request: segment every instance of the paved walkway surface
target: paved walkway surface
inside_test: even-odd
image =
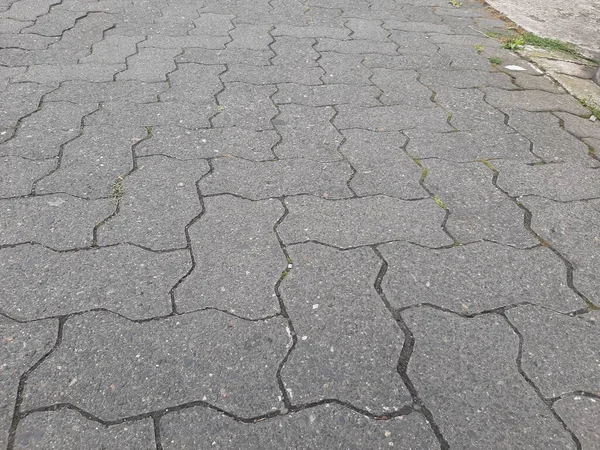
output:
[[[581,117],[590,114],[577,101],[480,31],[502,27],[480,4],[465,0],[459,8],[443,0],[97,0],[1,0],[0,7],[1,140],[0,193],[0,444],[7,449],[561,449],[600,449],[600,326],[594,305],[600,305],[600,183],[600,125]],[[502,73],[507,64],[522,66],[523,72]],[[490,65],[489,57],[502,58],[501,66]]]

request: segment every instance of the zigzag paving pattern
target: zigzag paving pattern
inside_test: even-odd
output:
[[[589,111],[529,64],[484,34],[505,27],[477,0],[403,0],[0,0],[0,449],[171,449],[381,449],[598,450],[600,403],[600,124],[588,120]],[[494,56],[525,69],[514,73],[487,60]]]

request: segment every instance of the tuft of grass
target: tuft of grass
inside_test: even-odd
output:
[[[448,122],[452,120],[453,118],[453,112],[451,111],[450,110],[447,114],[447,120]]]
[[[557,39],[543,38],[532,33],[524,33],[522,36],[524,44],[531,45],[533,46],[550,50],[563,51],[561,52],[569,53],[576,56],[581,56],[576,47],[571,44],[563,42]]]
[[[599,108],[593,103],[592,102],[585,99],[579,99],[580,103],[585,107],[589,109],[592,115],[596,117],[598,119],[600,119],[600,108]]]
[[[502,63],[502,59],[496,56],[488,58],[488,61],[493,65],[501,65]]]
[[[481,54],[484,50],[484,49],[483,45],[479,44],[477,44],[476,43],[475,48],[477,52],[477,53]]]
[[[463,5],[462,3],[456,0],[450,0],[449,3],[452,6],[458,8],[462,7]]]

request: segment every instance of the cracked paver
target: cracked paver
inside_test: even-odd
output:
[[[121,448],[150,449],[428,449],[599,449],[596,428],[599,398],[597,310],[600,305],[600,122],[588,120],[589,111],[540,71],[484,34],[506,28],[480,1],[414,0],[0,0],[0,389],[0,450]],[[502,67],[489,64],[491,56],[502,58]],[[506,64],[524,67],[520,73],[504,69]]]

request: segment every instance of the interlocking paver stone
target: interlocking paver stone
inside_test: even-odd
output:
[[[226,157],[233,156],[256,161],[273,160],[274,154],[271,150],[280,139],[276,132],[272,130],[259,131],[249,130],[237,127],[201,129],[189,130],[184,128],[172,126],[152,128],[152,138],[144,141],[136,149],[137,154],[141,156],[161,154],[180,159],[190,159],[209,158],[222,156]]]
[[[122,191],[119,212],[104,223],[98,232],[98,240],[100,245],[129,242],[156,250],[162,250],[185,247],[187,243],[184,232],[188,223],[202,211],[195,184],[204,175],[210,170],[206,161],[179,161],[159,155],[138,159],[138,168],[120,182]],[[163,175],[169,173],[168,179]]]
[[[86,247],[92,244],[92,233],[94,226],[114,212],[115,204],[111,199],[86,200],[63,194],[9,199],[0,200],[0,245],[10,245],[28,242],[36,242],[50,247],[57,250],[65,250]]]
[[[333,161],[341,159],[341,155],[337,149],[343,138],[331,122],[337,112],[331,107],[313,107],[291,104],[279,106],[280,113],[272,122],[282,138],[282,142],[274,148],[275,154],[281,158],[301,157],[321,161]]]
[[[594,450],[600,439],[600,433],[597,426],[597,419],[600,415],[600,401],[595,397],[577,396],[562,398],[554,404],[554,410],[574,433],[580,441],[582,450]]]
[[[44,356],[44,354],[51,350],[55,343],[58,330],[58,320],[48,320],[25,323],[18,323],[0,315],[0,336],[2,336],[2,343],[0,350],[1,363],[0,368],[1,375],[0,380],[0,414],[0,444],[4,449],[8,442],[8,437],[18,391],[20,377]]]
[[[239,126],[239,127],[258,131],[274,128],[270,121],[278,112],[270,97],[276,92],[275,86],[255,86],[251,84],[241,83],[226,83],[223,91],[219,93],[218,97],[219,105],[219,114],[213,118],[212,123],[217,127]]]
[[[127,59],[127,70],[121,72],[116,75],[116,80],[135,80],[149,82],[167,81],[166,74],[175,70],[176,66],[173,58],[182,52],[177,48],[140,48],[138,53],[135,54]]]
[[[516,197],[530,195],[540,196],[559,201],[567,201],[591,199],[600,197],[600,184],[596,181],[600,173],[599,169],[587,167],[571,162],[536,165],[532,165],[509,161],[494,161],[493,166],[499,173],[497,184],[510,195]]]
[[[351,105],[340,105],[338,108],[339,114],[335,117],[334,124],[340,129],[347,129],[354,128],[375,131],[399,131],[417,128],[422,128],[426,126],[428,130],[441,132],[446,131],[452,131],[452,127],[447,123],[445,114],[440,108],[428,107],[416,107],[400,105],[371,107],[371,108],[358,107]]]
[[[341,84],[333,84],[313,86],[307,86],[289,83],[278,85],[278,91],[273,97],[273,101],[277,104],[286,104],[290,103],[311,106],[324,106],[342,104],[351,104],[361,106],[376,106],[381,104],[377,99],[381,91],[376,86],[353,86]]]
[[[0,17],[5,18],[10,18],[22,21],[34,20],[38,17],[48,13],[51,6],[58,4],[61,0],[22,0],[8,3],[10,6],[7,11],[0,13]]]
[[[5,127],[15,127],[19,119],[34,112],[38,109],[40,101],[44,95],[52,90],[51,86],[38,85],[33,83],[10,84],[0,95],[0,100],[3,106],[0,110],[0,126]]]
[[[500,108],[515,108],[530,111],[562,111],[579,115],[584,114],[589,114],[589,110],[584,107],[573,97],[567,94],[554,94],[543,91],[530,90],[520,91],[509,91],[493,88],[484,88],[486,95],[486,100],[491,104]]]
[[[254,322],[240,319],[218,311],[204,311],[177,317],[142,323],[131,322],[112,313],[96,312],[73,317],[65,324],[61,346],[30,375],[23,397],[24,408],[32,408],[61,403],[71,403],[103,420],[114,420],[196,401],[203,401],[242,417],[250,417],[267,413],[281,406],[276,376],[277,368],[289,345],[285,319],[280,317]]]
[[[507,159],[525,161],[539,161],[530,151],[530,141],[516,133],[505,134],[483,133],[475,131],[435,133],[425,130],[407,130],[406,135],[411,139],[407,145],[407,151],[413,156],[419,158],[440,158],[446,160],[458,162],[466,162],[480,160]]]
[[[52,102],[71,102],[78,103],[83,97],[87,101],[96,103],[103,102],[124,101],[138,103],[149,103],[158,101],[158,95],[169,88],[168,82],[161,82],[147,83],[133,80],[127,81],[111,81],[100,83],[78,80],[62,82],[59,88],[49,93],[45,96],[45,100]]]
[[[144,319],[168,314],[171,310],[170,290],[191,267],[189,253],[184,250],[160,254],[151,252],[132,245],[122,245],[72,252],[57,252],[38,245],[24,245],[0,250],[1,305],[2,310],[17,318],[30,320],[67,314],[100,308],[109,310],[133,319]]]
[[[274,56],[273,52],[268,50],[229,49],[225,50],[196,48],[186,48],[183,54],[176,57],[174,61],[181,62],[188,62],[204,64],[231,64],[254,65],[264,66],[269,65],[269,59]]]
[[[164,450],[189,450],[202,448],[228,449],[241,447],[251,450],[269,450],[288,447],[300,450],[320,448],[367,448],[375,450],[389,449],[392,445],[396,447],[417,450],[428,450],[439,445],[422,416],[415,413],[385,421],[375,421],[340,405],[328,404],[304,410],[284,416],[279,416],[271,420],[250,424],[235,421],[231,418],[207,408],[195,408],[168,414],[161,419],[161,434]]]
[[[265,67],[252,64],[243,64],[233,63],[228,66],[228,71],[221,76],[222,81],[227,82],[236,81],[259,85],[283,83],[294,83],[308,85],[317,85],[322,84],[321,77],[324,71],[319,67],[304,67],[300,69],[283,65],[272,65]]]
[[[144,36],[108,36],[104,39],[92,45],[92,52],[90,55],[80,59],[80,63],[113,64],[120,64],[124,63],[128,57],[136,53],[136,44],[144,40]]]
[[[104,31],[115,25],[115,19],[113,15],[100,12],[91,12],[83,17],[75,23],[73,27],[66,30],[62,34],[60,41],[52,44],[55,48],[89,48],[95,43],[101,41],[104,37]]]
[[[304,67],[313,67],[317,65],[316,61],[321,55],[312,47],[317,41],[308,37],[303,39],[283,36],[277,38],[275,42],[271,45],[271,49],[275,52],[275,57],[270,61],[275,65],[282,65],[296,67],[300,69]]]
[[[356,173],[350,182],[352,189],[360,196],[382,194],[405,199],[426,197],[428,193],[418,184],[423,171],[404,153],[402,147],[406,142],[406,137],[396,132],[374,132],[362,130],[344,130],[345,139],[339,151],[345,156],[355,169]]]
[[[279,201],[273,199],[256,202],[226,195],[204,199],[206,213],[190,227],[190,237],[193,254],[197,255],[195,269],[182,283],[175,293],[177,309],[181,311],[189,311],[204,308],[218,308],[244,317],[259,318],[278,313],[279,309],[274,287],[287,265],[285,256],[281,249],[273,228],[284,212],[284,208]]]
[[[462,449],[503,448],[523,448],[576,449],[575,445],[570,436],[518,371],[515,359],[519,343],[517,337],[502,318],[496,315],[467,319],[425,307],[407,311],[403,315],[415,338],[414,352],[409,363],[407,372],[424,402],[432,412],[450,446]]]
[[[51,193],[60,192],[87,198],[109,197],[113,192],[115,180],[119,177],[129,172],[133,167],[132,146],[146,136],[146,130],[140,127],[136,128],[120,128],[97,126],[89,126],[84,128],[81,136],[63,146],[63,151],[60,166],[55,172],[40,181],[36,186],[39,193]]]
[[[129,126],[133,127],[138,126],[148,127],[149,126],[171,125],[192,128],[209,127],[209,120],[217,111],[216,104],[198,104],[183,102],[133,103],[123,100],[105,103],[97,112],[85,118],[84,125]]]
[[[69,409],[62,409],[57,411],[32,413],[19,422],[14,445],[15,450],[50,448],[69,450],[112,448],[133,449],[152,449],[155,445],[154,429],[151,418],[146,418],[136,421],[108,426],[87,419],[77,412]]]
[[[199,17],[193,20],[195,27],[189,34],[192,35],[228,36],[230,32],[234,27],[231,21],[236,17],[232,15],[209,13],[204,13],[199,15]]]
[[[489,242],[480,242],[473,244],[438,250],[428,249],[406,243],[393,243],[382,245],[380,249],[389,266],[382,285],[385,293],[392,306],[400,308],[418,304],[431,304],[465,314],[471,314],[526,302],[565,312],[573,311],[584,307],[584,302],[567,286],[567,271],[563,262],[549,249],[542,247],[526,250],[513,248]]]
[[[319,65],[325,73],[322,77],[323,82],[330,84],[364,85],[369,86],[373,84],[370,79],[372,75],[372,71],[362,64],[365,57],[361,55],[345,55],[333,52],[321,52],[322,57],[318,60]]]
[[[423,160],[423,165],[428,171],[425,181],[426,186],[444,203],[451,213],[446,225],[447,229],[459,242],[463,243],[486,239],[505,244],[521,247],[531,246],[539,243],[523,224],[524,212],[511,200],[492,184],[492,172],[481,163],[455,163],[437,159]]]
[[[312,240],[344,248],[378,243],[393,240],[406,240],[433,247],[451,244],[452,242],[442,230],[441,225],[445,212],[432,200],[406,201],[385,196],[377,196],[344,200],[327,200],[309,196],[299,196],[286,199],[289,214],[278,228],[281,236],[285,243],[297,243]]]
[[[600,303],[600,281],[596,275],[600,269],[600,244],[599,231],[595,224],[600,223],[600,201],[596,200],[564,203],[560,203],[539,197],[527,197],[520,200],[532,212],[531,228],[547,241],[573,264],[573,282],[578,289],[597,304]]]
[[[18,157],[8,156],[0,158],[0,198],[14,197],[19,196],[29,195],[32,190],[34,182],[50,172],[55,166],[55,162],[51,160],[34,161]]]
[[[548,162],[561,161],[574,161],[586,165],[590,165],[593,161],[588,155],[589,149],[587,145],[576,138],[560,127],[558,118],[549,113],[540,113],[530,112],[513,109],[506,109],[505,111],[509,116],[509,125],[533,143],[533,149],[534,153]]]
[[[415,71],[400,71],[378,68],[372,69],[373,75],[370,80],[381,89],[382,93],[380,97],[381,102],[386,105],[393,105],[397,104],[426,107],[432,106],[430,99],[433,92],[418,81],[417,80],[419,74]]]
[[[373,285],[381,262],[370,249],[338,250],[318,244],[309,243],[291,247],[290,256],[294,264],[293,269],[281,284],[281,294],[294,327],[298,340],[282,371],[282,379],[294,403],[306,404],[328,398],[335,398],[375,413],[383,413],[397,410],[412,400],[396,369],[404,338],[402,332],[385,307]],[[378,352],[371,352],[371,346],[377,346]]]
[[[254,50],[267,50],[273,39],[270,35],[269,32],[272,27],[265,25],[236,24],[234,29],[229,34],[233,40],[227,44],[227,48],[238,48]]]
[[[523,336],[522,368],[539,388],[544,397],[553,398],[569,392],[586,391],[596,395],[600,381],[600,325],[591,323],[580,317],[571,317],[534,306],[527,305],[507,311],[507,316]]]
[[[338,161],[326,163],[322,163],[302,158],[263,162],[254,162],[236,158],[220,158],[213,161],[213,171],[199,182],[199,187],[203,195],[226,193],[234,194],[255,200],[276,197],[284,195],[310,194],[326,198],[345,198],[354,196],[346,184],[352,174],[352,169],[346,161]]]
[[[168,78],[171,88],[159,94],[161,101],[175,101],[186,102],[209,103],[214,102],[214,97],[222,88],[222,84],[219,78],[219,74],[225,70],[225,66],[211,65],[187,64],[179,64],[177,70],[169,74]]]
[[[556,112],[555,115],[563,121],[564,128],[575,135],[580,138],[591,138],[600,139],[600,123],[592,122],[588,119],[585,119],[576,115],[560,112]]]

